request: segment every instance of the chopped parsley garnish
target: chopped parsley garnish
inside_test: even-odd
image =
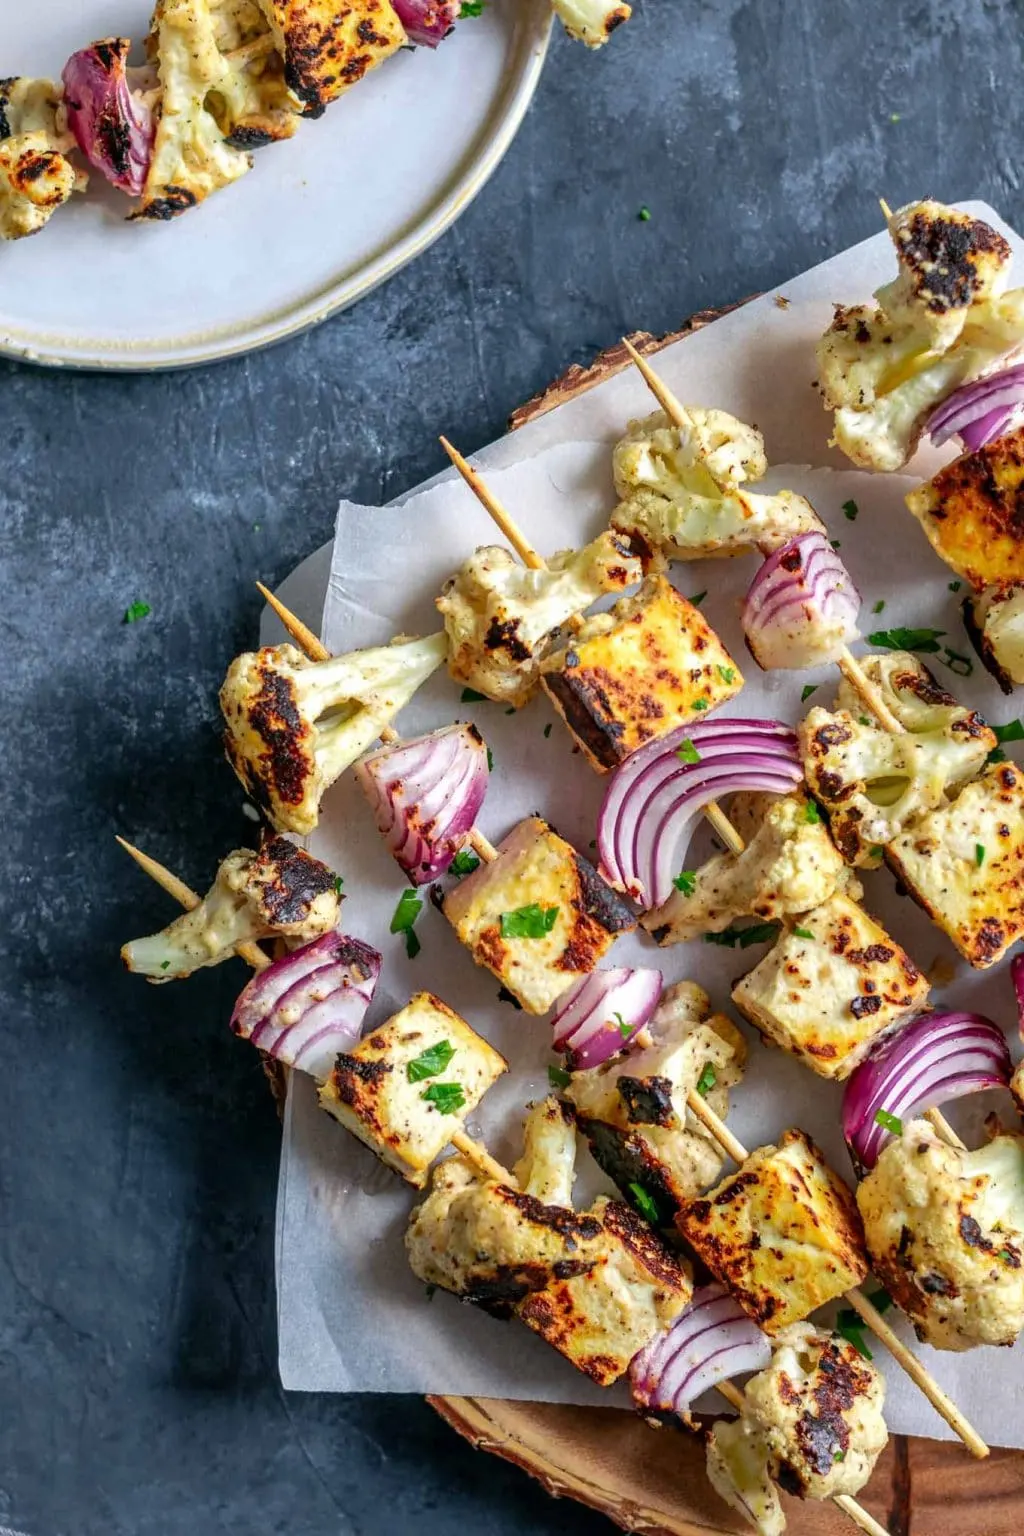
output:
[[[640,209],[637,216],[639,221],[644,222],[650,221],[651,217],[650,209],[644,204]]]
[[[704,1098],[717,1083],[717,1073],[713,1063],[707,1061],[703,1068],[695,1086],[697,1093]]]
[[[164,971],[168,970],[170,966],[170,960],[164,960],[161,964],[161,970]]]
[[[480,702],[486,702],[487,700],[485,695],[473,689],[467,687],[463,689],[461,696],[461,702],[465,703]]]
[[[335,893],[341,897],[343,894],[343,888],[344,882],[342,876],[335,876],[333,886]]]
[[[885,608],[885,600],[879,600],[873,605],[872,612],[875,614],[880,614]]]
[[[735,678],[735,668],[718,665],[717,670],[724,683],[728,684],[732,684]]]
[[[977,867],[981,867],[984,863],[986,855],[986,849],[984,845],[980,844],[975,844],[975,860]]]
[[[407,1077],[410,1082],[415,1082],[436,1076],[445,1069],[455,1053],[455,1049],[448,1040],[444,1039],[425,1050],[407,1064]]]
[[[696,872],[683,870],[679,875],[673,878],[673,884],[683,895],[688,897],[694,894],[696,883]]]
[[[701,760],[700,755],[693,743],[689,738],[685,738],[676,750],[675,754],[682,762],[692,764],[699,763]]]
[[[903,1124],[900,1118],[883,1109],[879,1109],[875,1112],[874,1120],[877,1125],[895,1135],[902,1135],[903,1129]]]
[[[818,685],[812,685],[808,684],[802,689],[801,698],[801,702],[806,702],[817,690]]]
[[[804,814],[804,821],[810,824],[820,824],[822,817],[818,806],[815,801],[810,799],[805,803]]]
[[[1013,1251],[1005,1247],[1003,1250],[999,1250],[997,1256],[1009,1263],[1015,1263],[1016,1257]]]
[[[863,726],[872,726],[874,723],[869,716],[863,714],[858,717],[859,723]]]
[[[730,927],[720,932],[703,934],[705,942],[733,948],[738,944],[743,949],[759,943],[770,941],[778,935],[780,924],[776,922],[765,922],[744,928]]]
[[[454,857],[449,867],[450,873],[462,877],[473,872],[480,866],[480,859],[475,853],[462,848]]]
[[[428,1283],[425,1288],[425,1298],[427,1302],[431,1302],[436,1294],[437,1288],[436,1284]]]
[[[842,504],[842,509],[846,518],[851,521],[855,520],[858,515],[859,509],[855,500],[851,499]]]
[[[514,715],[517,711],[516,711],[515,707],[510,707],[505,710],[505,714],[508,716]]]
[[[487,748],[487,761],[489,773],[493,772],[494,764],[493,752],[489,746]]]
[[[414,890],[407,890],[403,892],[390,923],[390,933],[395,934],[403,934],[409,958],[415,958],[421,950],[421,945],[414,931],[414,924],[424,905],[423,901]]]
[[[897,627],[892,629],[876,631],[867,637],[870,644],[886,649],[928,653],[938,653],[941,649],[938,640],[946,631],[928,628]]]
[[[549,738],[551,734],[552,728],[552,723],[550,722],[544,727],[543,734],[545,738]]]
[[[657,1203],[648,1191],[639,1183],[631,1182],[628,1186],[628,1190],[637,1208],[647,1221],[653,1224],[658,1224],[660,1220]]]
[[[849,1312],[845,1309],[837,1316],[836,1331],[849,1343],[853,1346],[862,1357],[869,1361],[873,1359],[872,1353],[863,1336],[864,1323],[858,1314]],[[855,1322],[849,1321],[851,1315]]]
[[[793,931],[794,935],[803,939],[813,941],[815,936],[812,931],[801,927],[794,927]]]
[[[553,1087],[563,1089],[569,1085],[571,1078],[571,1074],[563,1067],[550,1063],[547,1070],[548,1074],[549,1084]]]
[[[126,609],[123,616],[123,623],[132,624],[150,615],[152,610],[149,604],[139,601],[133,601]]]
[[[433,1104],[443,1116],[456,1113],[465,1106],[466,1100],[463,1086],[456,1082],[431,1084],[420,1096],[423,1100]]]
[[[538,939],[551,932],[557,919],[559,911],[558,907],[541,908],[538,904],[534,903],[501,914],[500,929],[502,938],[523,938]]]
[[[958,676],[967,677],[973,673],[973,662],[971,658],[958,652],[947,646],[941,659],[943,663]]]
[[[949,592],[956,593],[960,591],[962,584],[960,580],[953,580],[948,585]]]
[[[699,607],[707,595],[707,588],[705,590],[691,596],[689,600],[692,605]]]
[[[623,1039],[628,1039],[629,1035],[633,1032],[634,1025],[624,1019],[621,1013],[617,1011],[613,1016],[619,1032]]]
[[[841,549],[841,541],[834,539],[829,540],[831,547],[835,550]]]
[[[696,711],[702,712],[707,710],[709,706],[708,701],[703,699],[699,699],[694,701],[692,708]]]
[[[462,0],[459,14],[461,19],[475,18],[481,16],[485,8],[486,0]]]
[[[901,114],[899,113],[893,112],[889,114],[889,120],[891,124],[898,124],[902,119]]]
[[[1001,743],[1024,740],[1024,721],[1018,719],[1008,722],[1004,725],[997,725],[992,728],[997,741]],[[1006,754],[1002,751],[1001,746],[994,749],[988,756],[986,760],[988,764],[995,764],[1006,760]]]
[[[846,1452],[840,1449],[835,1451],[833,1458],[834,1464],[845,1462]]]

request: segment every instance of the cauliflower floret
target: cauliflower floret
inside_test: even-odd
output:
[[[769,1475],[787,1492],[806,1499],[821,1500],[857,1493],[868,1481],[888,1438],[883,1412],[886,1385],[880,1372],[841,1336],[822,1332],[809,1323],[798,1323],[785,1330],[775,1343],[771,1364],[748,1382],[744,1394],[744,1416],[761,1435],[767,1452]]]
[[[88,179],[67,157],[75,142],[63,119],[61,87],[49,79],[18,77],[0,81],[0,239],[15,240],[38,232],[75,190],[84,190]]]
[[[787,490],[773,495],[756,495],[739,490],[740,485],[763,477],[768,467],[761,433],[722,410],[687,407],[688,428],[675,427],[663,411],[630,423],[626,436],[617,444],[613,454],[614,482],[621,501],[612,518],[613,527],[641,539],[655,553],[673,561],[736,555],[758,548],[764,555],[801,533],[824,528],[807,500]]]
[[[342,903],[337,878],[328,867],[281,836],[265,840],[258,853],[245,849],[233,851],[220,865],[213,885],[201,902],[157,934],[130,942],[121,949],[121,957],[128,970],[145,976],[154,983],[181,978],[203,967],[217,965],[231,956],[239,944],[280,935],[298,943],[308,942],[336,928]]]
[[[965,623],[972,643],[983,663],[996,679],[1004,693],[1011,693],[1014,687],[1024,683],[1024,585],[1001,590],[992,587],[981,594],[965,598],[963,606]]]
[[[906,1122],[902,1135],[886,1145],[876,1165],[858,1187],[857,1200],[875,1273],[913,1322],[919,1338],[938,1349],[961,1351],[983,1344],[1011,1345],[1024,1326],[1024,1136],[1001,1135],[977,1151],[962,1151],[940,1142],[927,1121]]]
[[[351,652],[319,663],[309,662],[295,647],[287,644],[241,655],[231,664],[220,692],[220,703],[227,727],[224,738],[226,755],[240,780],[277,830],[306,835],[317,826],[320,799],[333,782],[365,751],[446,657],[446,637],[441,633],[421,639],[396,639],[390,645]]]
[[[957,340],[972,307],[1001,296],[1007,287],[1012,253],[1007,241],[988,225],[964,213],[929,199],[902,207],[887,220],[900,268],[897,278],[876,291],[875,298],[885,314],[895,321],[904,320],[921,328],[933,346],[945,350]]]
[[[570,37],[582,42],[592,49],[602,46],[616,28],[628,20],[633,12],[631,6],[625,3],[609,4],[607,0],[551,0],[553,12],[558,16]]]
[[[694,940],[706,933],[724,931],[737,917],[750,915],[769,920],[808,911],[826,901],[842,882],[845,866],[824,825],[804,796],[799,794],[772,799],[765,805],[763,819],[742,854],[720,853],[695,871],[685,871],[677,878],[682,884],[663,905],[641,916],[641,923],[661,946]]]
[[[763,1435],[744,1417],[731,1420],[719,1420],[711,1427],[706,1444],[708,1478],[712,1486],[727,1505],[738,1512],[760,1536],[782,1536],[786,1523],[778,1493],[768,1470],[768,1450]]]
[[[551,558],[544,569],[528,569],[501,545],[480,547],[445,585],[435,604],[442,614],[449,643],[449,671],[455,680],[471,686],[489,698],[518,708],[525,704],[537,688],[540,660],[554,631],[609,592],[621,592],[642,579],[642,566],[621,536],[608,531],[582,549],[562,551]]]
[[[576,1163],[576,1133],[571,1112],[554,1097],[550,1096],[529,1108],[523,1128],[523,1153],[513,1170],[517,1183],[525,1193],[546,1204],[571,1206]]]

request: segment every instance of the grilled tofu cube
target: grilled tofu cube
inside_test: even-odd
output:
[[[543,661],[540,681],[592,765],[600,772],[609,771],[645,742],[692,721],[734,696],[743,685],[742,674],[706,620],[663,576],[649,576],[637,594],[619,600],[609,613],[595,615],[559,650]]]
[[[285,79],[299,110],[307,117],[320,117],[328,105],[406,42],[406,35],[390,0],[354,0],[340,7],[335,0],[259,0],[278,49],[284,60]]]
[[[1020,581],[1024,562],[1024,525],[1020,511],[1024,472],[1024,427],[1020,427],[943,467],[931,480],[906,495],[906,503],[923,528],[937,554],[959,575],[978,587],[1010,585]]]
[[[446,895],[442,909],[477,963],[490,969],[530,1014],[544,1014],[571,983],[594,969],[618,935],[635,927],[634,915],[621,899],[606,886],[592,866],[537,816],[520,822],[499,846],[497,861],[483,864]]]
[[[962,790],[952,804],[936,810],[887,846],[886,860],[920,906],[931,916],[971,965],[982,970],[994,964],[1024,932],[1024,774],[1015,764],[995,764]]]
[[[339,1054],[333,1072],[318,1092],[321,1106],[416,1188],[425,1188],[429,1167],[507,1066],[505,1059],[438,997],[421,991],[405,1007],[363,1039],[349,1052]],[[427,1051],[447,1044],[452,1054],[443,1066],[421,1061]]]
[[[761,1147],[752,1153],[740,1168],[702,1199],[692,1202],[675,1219],[680,1232],[713,1274],[766,1333],[774,1335],[860,1283],[869,1271],[862,1228],[854,1198],[845,1184],[831,1171],[819,1149],[803,1131],[789,1130],[776,1146]]]
[[[838,1080],[846,1079],[881,1036],[892,1031],[924,1005],[930,985],[904,950],[855,902],[839,892],[821,906],[799,917],[796,928],[785,932],[754,969],[737,983],[731,995],[736,1007],[767,1039],[796,1057],[818,1075]]]

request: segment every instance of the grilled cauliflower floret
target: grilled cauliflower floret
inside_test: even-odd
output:
[[[541,668],[542,685],[593,767],[605,773],[646,742],[694,720],[733,697],[744,685],[740,671],[707,621],[662,575],[648,577],[637,594],[620,599],[609,612],[595,615],[557,651],[546,657]]]
[[[1004,693],[1011,693],[1014,687],[1024,683],[1024,584],[1002,590],[989,589],[979,595],[966,598],[963,604],[964,622],[973,645],[984,665],[996,679]]]
[[[78,172],[67,156],[75,140],[60,121],[61,86],[47,79],[18,77],[0,81],[0,239],[13,240],[37,233],[75,190],[84,190],[88,178],[84,172]]]
[[[778,1338],[770,1365],[748,1382],[744,1392],[744,1416],[764,1438],[770,1475],[785,1491],[804,1499],[823,1500],[842,1495],[854,1496],[868,1481],[888,1438],[883,1413],[885,1383],[881,1373],[841,1336],[821,1331],[803,1322],[790,1327]]]
[[[271,35],[269,26],[256,0],[219,0],[213,18],[217,48],[224,57],[224,71],[208,106],[228,143],[238,150],[254,150],[271,142],[288,139],[295,133],[299,119],[284,77],[283,60],[277,51],[255,52],[254,58],[238,52]]]
[[[958,339],[972,307],[1002,296],[1008,284],[1012,253],[1007,241],[986,223],[929,199],[902,207],[887,221],[900,269],[897,278],[876,291],[875,297],[882,311],[893,320],[911,323],[928,335],[931,346],[945,351]]]
[[[273,34],[276,48],[284,60],[285,79],[297,109],[308,117],[320,117],[328,105],[406,42],[406,34],[389,0],[357,0],[340,7],[336,0],[258,0]]]
[[[895,1029],[923,1006],[929,992],[928,982],[908,955],[873,918],[845,894],[837,893],[821,906],[801,915],[751,972],[736,983],[731,996],[737,1008],[769,1041],[797,1057],[817,1075],[838,1080],[845,1080],[881,1037]]]
[[[443,633],[421,639],[392,641],[391,645],[356,651],[318,663],[310,662],[289,643],[241,655],[231,664],[220,692],[220,704],[227,727],[224,738],[227,757],[242,783],[277,830],[307,835],[317,825],[320,801],[326,790],[371,744],[445,658],[446,645]]]
[[[667,989],[648,1028],[651,1042],[622,1053],[597,1068],[573,1073],[565,1093],[575,1108],[577,1125],[588,1141],[594,1157],[627,1198],[634,1196],[630,1186],[638,1185],[650,1196],[666,1223],[680,1206],[707,1188],[720,1174],[723,1160],[719,1147],[687,1108],[687,1095],[698,1087],[714,1112],[723,1118],[728,1114],[729,1090],[741,1080],[746,1054],[745,1042],[733,1024],[722,1015],[712,1015],[707,994],[695,984],[683,982]]]
[[[925,664],[910,651],[878,652],[861,658],[862,669],[877,689],[884,703],[906,730],[915,733],[944,732],[956,736],[973,734],[975,729],[985,727],[980,715],[966,709],[943,687]],[[840,676],[833,709],[857,716],[872,713],[846,676]]]
[[[621,536],[607,532],[579,551],[565,550],[552,557],[545,569],[534,570],[524,566],[503,546],[481,546],[445,585],[436,605],[443,616],[449,643],[449,670],[453,678],[470,685],[493,700],[521,708],[536,690],[540,660],[554,631],[606,593],[621,591],[642,579],[641,565]]]
[[[605,43],[616,28],[628,20],[632,13],[631,6],[625,3],[609,4],[607,0],[551,0],[553,12],[558,16],[570,37],[583,42],[590,48],[597,48]]]
[[[996,962],[1024,932],[1024,774],[1012,763],[990,765],[979,778],[965,786],[951,804],[933,811],[888,845],[885,858],[897,876],[973,967],[984,969]]]
[[[782,1536],[786,1523],[777,1489],[768,1471],[768,1450],[763,1436],[744,1415],[732,1420],[718,1420],[712,1426],[706,1442],[707,1474],[711,1485],[727,1505],[738,1512],[759,1536]]]
[[[742,1307],[772,1337],[861,1282],[869,1270],[860,1220],[852,1193],[826,1164],[823,1154],[803,1131],[789,1130],[776,1146],[761,1147],[749,1155],[742,1166],[703,1198],[691,1202],[676,1218],[677,1228],[717,1280],[729,1290]]]
[[[1020,508],[1024,477],[1024,427],[1020,427],[943,467],[932,479],[906,495],[906,504],[920,523],[937,554],[959,575],[978,588],[1005,585],[1020,581],[1024,565],[1024,528]]]
[[[281,836],[265,840],[258,853],[245,849],[233,851],[220,865],[213,886],[196,908],[180,916],[160,933],[127,943],[120,954],[126,968],[156,983],[184,977],[201,968],[221,963],[232,955],[238,944],[278,935],[299,942],[308,942],[337,927],[341,902],[337,879],[329,868]]]
[[[981,1345],[1012,1345],[1024,1325],[1024,1137],[1002,1134],[978,1151],[960,1151],[941,1142],[926,1121],[912,1121],[884,1148],[875,1167],[858,1187],[857,1196],[874,1272],[913,1321],[919,1338],[937,1348],[958,1351]]]
[[[552,1095],[529,1108],[523,1130],[524,1151],[512,1171],[522,1191],[547,1204],[571,1205],[576,1162],[576,1134],[571,1113]]]
[[[877,865],[882,848],[929,811],[945,803],[953,791],[980,771],[997,742],[994,734],[973,712],[953,706],[941,726],[927,730],[886,731],[863,714],[812,708],[798,729],[799,741],[808,787],[828,809],[832,834],[844,858],[855,867]]]
[[[705,933],[723,931],[738,917],[750,915],[770,920],[809,910],[825,902],[836,890],[843,878],[844,863],[821,820],[803,795],[798,794],[765,801],[763,819],[742,854],[723,853],[715,856],[695,871],[685,872],[679,878],[683,883],[662,906],[642,915],[641,922],[661,946],[697,939]]]
[[[768,470],[761,433],[724,411],[688,406],[689,427],[677,428],[662,411],[630,424],[626,435],[616,446],[613,455],[614,484],[621,501],[612,518],[612,526],[639,539],[670,561],[734,555],[756,549],[765,554],[810,528],[822,532],[824,527],[806,500],[786,490],[773,495],[756,495],[739,491],[743,483],[761,478]]]

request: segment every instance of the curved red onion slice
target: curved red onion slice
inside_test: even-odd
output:
[[[962,384],[939,404],[926,420],[925,429],[935,446],[940,446],[954,436],[960,434],[968,451],[973,452],[1004,432],[1015,411],[1024,404],[1024,364],[1019,364]]]
[[[686,1417],[697,1397],[726,1380],[765,1368],[771,1362],[771,1346],[766,1336],[721,1286],[714,1283],[695,1290],[690,1304],[666,1331],[656,1336],[634,1359],[629,1370],[633,1399],[639,1407]]]
[[[252,978],[237,1000],[231,1019],[231,1030],[275,1058],[324,1082],[329,1075],[338,1052],[348,1049],[357,1041],[381,971],[381,954],[359,940],[331,932],[285,956]]]
[[[742,611],[742,624],[747,645],[761,669],[801,669],[834,661],[858,636],[857,622],[862,599],[847,569],[825,536],[812,530],[792,539],[767,557],[751,583]]]
[[[461,0],[393,0],[394,8],[411,43],[435,49],[453,29],[461,10]]]
[[[132,95],[127,78],[126,63],[131,44],[126,38],[107,38],[71,55],[62,72],[68,125],[85,157],[110,183],[132,196],[139,196],[144,188],[152,155],[156,129],[154,115],[148,106]]]
[[[923,1014],[885,1042],[856,1068],[847,1082],[843,1096],[842,1119],[844,1136],[857,1165],[871,1169],[894,1132],[878,1122],[879,1113],[901,1120],[913,1118],[919,1112],[983,1090],[1008,1086],[1012,1070],[1009,1050],[1002,1030],[990,1018],[971,1012],[947,1011]]]
[[[489,773],[486,744],[473,724],[456,724],[415,740],[379,749],[356,765],[355,776],[370,803],[385,844],[415,887],[439,878],[446,871],[472,829],[486,794]]]
[[[611,776],[599,814],[597,838],[603,878],[647,908],[657,907],[671,895],[675,875],[679,872],[693,821],[710,801],[741,790],[788,793],[802,781],[803,771],[794,731],[781,721],[726,719],[680,727],[634,752]]]
[[[622,967],[596,971],[578,981],[560,998],[552,1019],[555,1049],[566,1053],[570,1070],[577,1071],[596,1067],[625,1048],[639,1030],[648,1023],[657,1008],[663,985],[663,974],[655,969],[634,969]]]
[[[1020,1037],[1024,1040],[1024,954],[1019,954],[1012,959],[1010,967],[1011,980],[1013,984],[1018,1014],[1018,1025]]]

